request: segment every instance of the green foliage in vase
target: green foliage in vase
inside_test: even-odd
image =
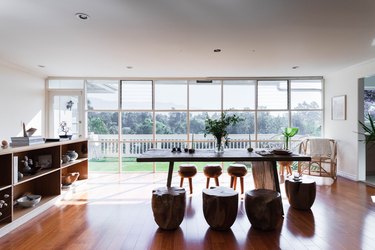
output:
[[[239,116],[235,114],[233,115],[226,115],[226,113],[221,113],[221,117],[218,119],[212,119],[208,117],[207,117],[205,121],[205,125],[204,136],[206,137],[207,134],[211,134],[216,138],[218,146],[219,145],[220,145],[223,139],[225,140],[225,145],[228,145],[228,133],[227,128],[231,125],[235,125],[242,120]]]
[[[298,128],[292,127],[287,127],[282,134],[283,134],[285,141],[284,147],[285,149],[289,149],[289,144],[290,138],[291,138],[297,134],[299,130]]]
[[[368,143],[372,141],[375,141],[375,126],[374,121],[370,114],[368,113],[366,117],[365,115],[365,118],[368,122],[369,125],[366,125],[366,122],[364,123],[360,121],[359,122],[361,126],[364,131],[365,132],[359,132],[359,134],[361,134],[365,136],[365,142]]]

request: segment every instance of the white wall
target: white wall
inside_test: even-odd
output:
[[[7,65],[0,63],[0,113],[1,117],[0,130],[0,140],[4,140],[10,141],[10,137],[15,136],[22,136],[22,122],[25,122],[27,128],[33,127],[38,129],[34,135],[45,135],[45,80],[41,77],[32,75]]]
[[[358,130],[358,79],[367,76],[375,75],[375,59],[373,60],[356,65],[325,76],[325,136],[329,138],[336,139],[338,142],[338,174],[345,177],[356,180],[364,180],[364,175],[362,174],[364,167],[360,166],[359,151],[360,146],[358,142],[358,134],[356,133]],[[347,119],[342,121],[331,120],[331,97],[339,95],[347,95]]]

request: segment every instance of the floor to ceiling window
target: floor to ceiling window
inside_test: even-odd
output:
[[[213,80],[141,80],[85,80],[85,91],[87,135],[90,140],[90,171],[163,171],[167,169],[166,164],[139,164],[135,162],[136,156],[151,148],[158,148],[189,147],[193,144],[196,149],[214,148],[214,139],[211,135],[204,136],[204,122],[207,117],[219,117],[221,112],[234,113],[242,118],[241,122],[229,128],[230,141],[228,147],[233,148],[246,148],[250,145],[255,148],[282,147],[282,132],[284,128],[290,126],[299,128],[299,133],[294,138],[292,147],[296,148],[300,139],[310,136],[322,136],[323,119],[323,82],[321,78],[310,79],[306,78],[298,79],[269,79]]]

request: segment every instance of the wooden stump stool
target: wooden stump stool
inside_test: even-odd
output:
[[[237,192],[230,188],[224,187],[214,187],[209,189],[204,189],[202,193],[203,199],[203,210],[205,219],[212,229],[219,230],[226,230],[230,228],[233,224],[237,216],[238,204],[238,192]]]
[[[184,217],[185,210],[186,204],[185,193],[185,189],[176,187],[171,187],[169,188],[165,187],[161,187],[152,191],[152,208],[154,216],[155,221],[159,227],[166,230],[170,230],[177,229],[181,223]]]
[[[243,164],[232,164],[228,167],[227,171],[230,176],[231,176],[230,185],[231,188],[236,189],[237,179],[238,178],[240,178],[241,192],[242,195],[244,192],[244,177],[247,173],[247,169],[245,165]]]
[[[193,193],[192,178],[192,177],[196,175],[197,171],[197,169],[195,165],[191,164],[182,164],[179,166],[179,170],[178,172],[181,178],[180,185],[181,188],[183,185],[184,178],[188,178],[189,182],[190,195],[191,194]]]
[[[272,190],[262,189],[257,189],[246,192],[245,199],[245,207],[247,216],[252,226],[257,229],[266,230],[271,230],[276,228],[280,222],[282,218],[282,206],[280,193]]]
[[[209,164],[205,166],[203,170],[204,173],[207,178],[206,187],[207,189],[209,186],[210,178],[214,178],[216,186],[219,186],[219,182],[218,178],[222,173],[222,169],[220,164]]]
[[[308,179],[302,179],[301,181],[297,181],[292,178],[289,178],[285,180],[285,188],[287,197],[291,207],[298,209],[305,210],[309,210],[313,204],[315,200],[316,194],[316,184],[314,180]]]

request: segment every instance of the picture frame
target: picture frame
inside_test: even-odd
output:
[[[39,155],[38,158],[38,163],[42,170],[43,169],[47,169],[52,167],[52,155]]]
[[[331,114],[332,120],[346,120],[346,95],[339,95],[341,96],[336,96],[332,97],[331,102]]]

